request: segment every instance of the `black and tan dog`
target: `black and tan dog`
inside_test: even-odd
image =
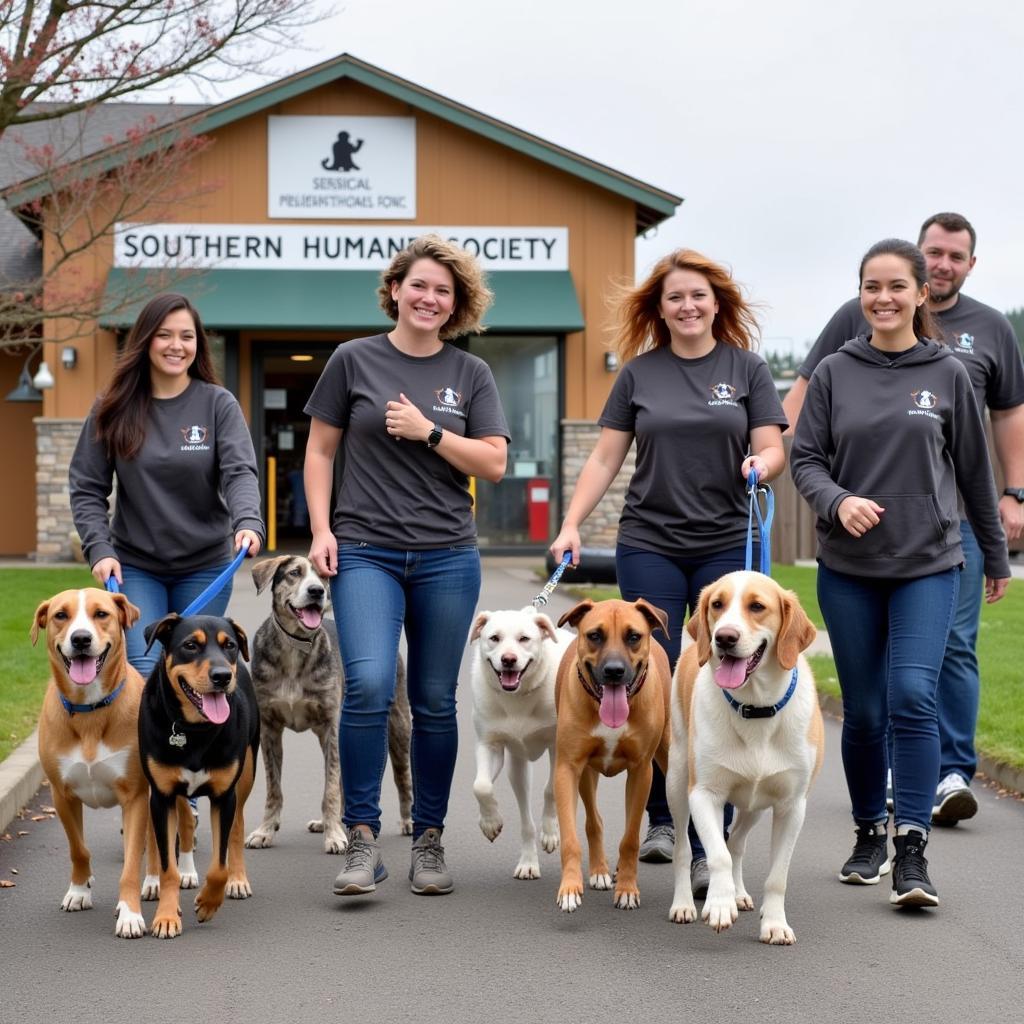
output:
[[[651,638],[654,628],[667,629],[667,614],[642,599],[631,603],[622,600],[584,601],[561,617],[559,627],[567,623],[578,628],[577,641],[564,652],[558,673],[555,693],[557,716],[554,790],[561,836],[562,878],[556,901],[563,911],[572,912],[581,905],[583,893],[580,844],[576,829],[577,793],[584,801],[589,849],[589,884],[592,889],[607,890],[613,885],[603,845],[603,825],[596,803],[597,775],[613,776],[627,770],[625,824],[615,876],[614,906],[624,910],[639,906],[637,878],[640,827],[652,779],[652,758],[665,771],[669,747],[670,666],[663,648]]]
[[[143,768],[150,784],[150,809],[161,866],[160,897],[151,930],[156,937],[173,938],[182,931],[179,897],[180,877],[174,851],[178,796],[207,796],[210,802],[212,854],[204,884],[194,902],[199,923],[213,918],[225,897],[243,899],[252,895],[244,864],[244,805],[252,787],[261,730],[254,689],[243,659],[249,658],[246,633],[230,619],[204,615],[183,618],[173,613],[146,628],[147,641],[161,643],[165,652],[146,681],[139,712],[139,747]]]

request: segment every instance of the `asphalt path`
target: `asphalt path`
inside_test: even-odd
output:
[[[211,923],[196,925],[189,892],[182,892],[185,932],[174,941],[116,939],[112,931],[121,848],[116,811],[85,811],[85,827],[94,865],[93,911],[62,913],[69,868],[66,841],[60,823],[40,810],[51,803],[45,786],[0,846],[0,877],[17,879],[15,888],[0,889],[0,1024],[73,1021],[80,1024],[147,1017],[270,1023],[356,1017],[383,1022],[580,1021],[830,1022],[905,1019],[924,1022],[1003,1022],[1024,1019],[1024,899],[1018,874],[1024,870],[1024,804],[977,785],[979,816],[955,829],[935,830],[928,853],[942,905],[933,911],[895,911],[888,903],[889,886],[856,887],[839,884],[835,876],[854,838],[839,754],[839,726],[828,721],[826,763],[814,789],[790,873],[787,912],[798,939],[793,948],[760,945],[757,913],[742,914],[732,929],[718,936],[704,924],[670,924],[671,866],[640,865],[641,907],[633,911],[615,910],[610,893],[586,891],[582,909],[570,915],[556,909],[559,855],[541,854],[542,879],[513,880],[518,831],[514,800],[504,777],[498,791],[507,828],[492,846],[479,831],[472,787],[474,768],[470,693],[465,660],[460,690],[460,751],[444,842],[457,887],[449,897],[417,897],[408,888],[409,839],[397,833],[397,801],[389,772],[384,781],[382,849],[391,875],[370,898],[334,898],[330,887],[342,859],[323,854],[320,837],[305,831],[305,822],[318,814],[323,765],[312,733],[285,736],[283,824],[273,849],[245,852],[254,898],[227,902]],[[487,561],[481,608],[517,607],[527,603],[541,586],[520,562]],[[622,777],[601,782],[599,797],[612,859],[622,831]],[[231,612],[252,632],[268,610],[244,572],[237,577]],[[761,823],[748,844],[747,884],[758,902],[766,869],[768,823]],[[259,823],[264,794],[262,766],[245,814],[248,829]],[[205,801],[201,801],[200,872],[210,854]],[[539,763],[532,783],[538,820],[544,768]],[[549,606],[555,617],[573,602],[559,590]],[[148,922],[156,904],[143,904]]]

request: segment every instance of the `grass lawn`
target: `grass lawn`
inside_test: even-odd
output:
[[[979,751],[996,760],[1024,770],[1024,672],[1019,655],[1020,648],[1012,638],[1024,636],[1024,581],[1014,580],[1002,602],[982,607],[978,647],[982,679],[981,704],[975,742]],[[774,566],[772,575],[779,583],[797,593],[805,610],[818,627],[825,628],[816,597],[816,570],[812,567]],[[839,687],[834,662],[828,656],[815,656],[810,659],[818,687],[823,692],[839,696]],[[597,600],[620,596],[616,587],[594,587],[573,589],[575,593]]]
[[[35,728],[49,673],[49,665],[43,637],[34,649],[28,638],[35,610],[41,602],[61,590],[93,585],[93,578],[86,568],[72,569],[17,568],[0,570],[0,659],[4,668],[0,680],[0,761],[8,756]]]

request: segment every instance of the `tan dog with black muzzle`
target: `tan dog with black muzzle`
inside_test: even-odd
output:
[[[607,891],[613,883],[604,850],[602,821],[596,805],[597,775],[614,776],[626,770],[626,822],[615,876],[614,905],[622,910],[639,907],[637,873],[641,823],[652,779],[652,759],[665,771],[669,744],[670,665],[663,649],[651,636],[654,629],[668,630],[667,614],[641,598],[633,603],[620,600],[584,601],[560,618],[558,625],[570,624],[578,629],[577,642],[566,650],[559,668],[556,686],[557,731],[556,736],[555,798],[561,836],[562,878],[556,902],[563,911],[573,912],[581,905],[583,893],[581,850],[576,828],[577,793],[584,801],[589,852],[590,888]]]

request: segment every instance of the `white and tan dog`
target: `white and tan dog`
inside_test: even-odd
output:
[[[704,589],[687,629],[696,642],[682,652],[673,677],[671,712],[672,733],[666,789],[674,821],[685,822],[690,814],[705,846],[711,878],[701,917],[718,932],[725,930],[736,920],[738,910],[754,909],[743,880],[742,863],[746,835],[768,807],[773,811],[770,862],[761,914],[760,940],[772,944],[793,944],[796,936],[787,921],[784,902],[790,861],[804,820],[808,790],[823,761],[824,745],[823,725],[812,675],[803,653],[817,634],[794,594],[758,572],[729,573]],[[691,850],[685,828],[677,828],[674,858],[675,888],[669,919],[683,924],[696,920],[690,877]],[[727,846],[720,827],[727,801],[736,807],[736,817]]]
[[[549,617],[530,606],[517,610],[483,611],[476,618],[469,639],[477,644],[471,670],[471,683],[474,699],[473,719],[477,738],[476,749],[477,772],[473,790],[480,808],[480,829],[492,843],[502,831],[503,823],[493,786],[508,756],[508,776],[520,811],[520,856],[512,876],[522,879],[540,878],[537,830],[530,803],[531,763],[548,753],[549,773],[541,822],[540,844],[549,854],[559,846],[559,831],[553,791],[553,777],[556,727],[555,680],[562,654],[575,638],[569,630],[557,630]]]

